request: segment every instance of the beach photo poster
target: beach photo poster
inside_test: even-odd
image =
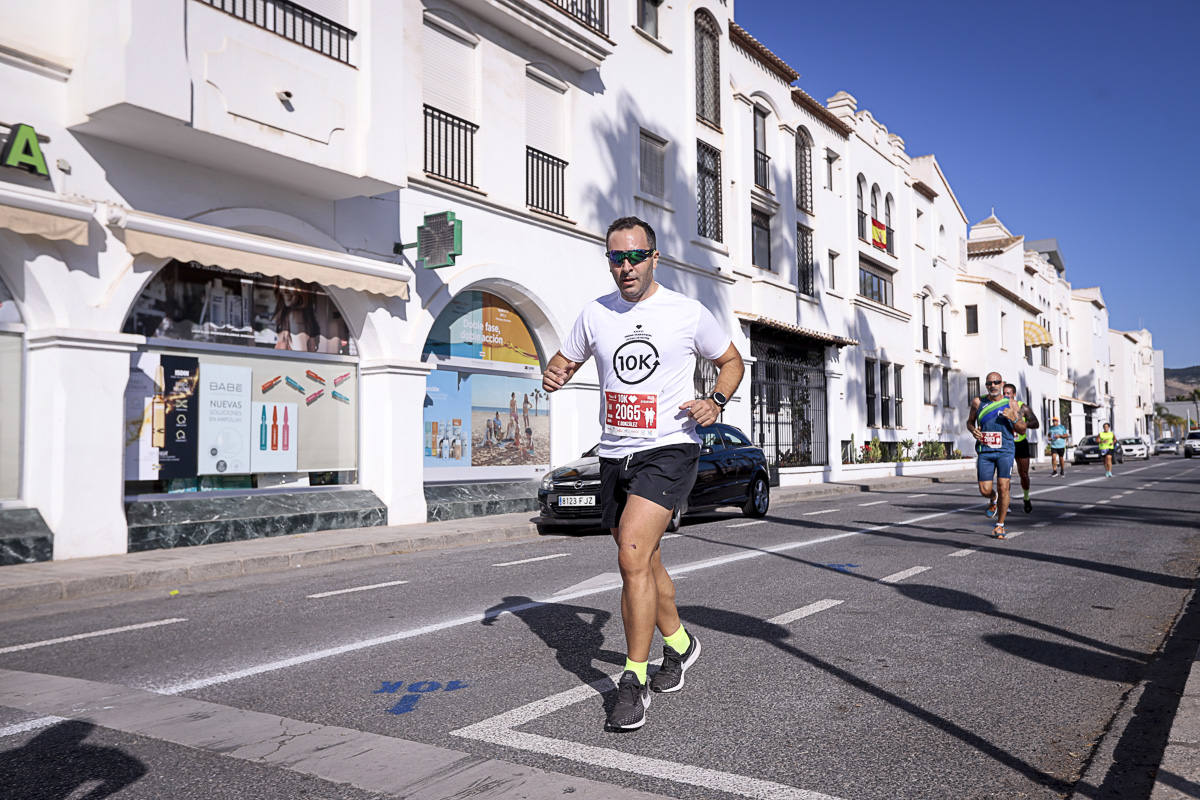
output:
[[[548,398],[538,379],[481,374],[471,376],[471,466],[513,466],[550,464],[549,434],[550,430]]]
[[[423,412],[424,433],[423,438],[423,465],[432,468],[469,466],[471,462],[471,382],[481,377],[447,370],[434,370],[427,376]]]

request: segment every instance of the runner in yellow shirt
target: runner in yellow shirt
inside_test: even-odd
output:
[[[1103,458],[1106,473],[1106,477],[1112,478],[1112,473],[1113,455],[1115,447],[1115,435],[1111,430],[1111,424],[1106,422],[1102,425],[1104,429],[1098,436],[1099,451]]]

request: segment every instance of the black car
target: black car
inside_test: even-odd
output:
[[[1094,434],[1080,440],[1074,451],[1074,461],[1076,465],[1094,462],[1103,463],[1103,457],[1100,453],[1098,439]],[[1123,463],[1123,455],[1122,448],[1118,442],[1113,451],[1113,458],[1115,463]]]
[[[740,506],[745,516],[763,517],[769,509],[769,474],[764,453],[738,428],[724,424],[696,428],[702,442],[696,482],[683,508],[676,509],[667,530],[677,531],[683,514],[724,506]],[[535,519],[540,532],[561,525],[598,526],[600,518],[598,495],[601,487],[597,444],[576,460],[550,471],[542,480],[538,495],[540,516]]]

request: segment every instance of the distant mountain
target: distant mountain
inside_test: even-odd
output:
[[[1172,400],[1181,395],[1190,395],[1193,389],[1200,388],[1200,365],[1181,368],[1164,368],[1165,395],[1168,400]]]

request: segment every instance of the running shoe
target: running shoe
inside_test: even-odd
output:
[[[997,523],[994,527],[992,535],[993,537],[1001,540],[1006,539],[1006,534],[1005,523]]]
[[[634,730],[643,726],[646,718],[646,709],[651,701],[649,684],[639,683],[636,673],[627,669],[619,678],[616,702],[607,720],[607,726],[614,730]]]
[[[652,691],[662,693],[670,693],[678,691],[684,687],[684,673],[695,661],[701,651],[701,646],[697,636],[690,634],[690,643],[686,651],[682,655],[668,645],[664,645],[662,664],[650,681],[650,687]]]
[[[1032,504],[1030,498],[1024,498],[1023,505],[1024,513],[1029,514],[1032,510]]]
[[[1111,472],[1106,472],[1106,478],[1110,478],[1113,476]]]
[[[997,505],[994,503],[990,503],[986,510],[986,515],[989,519],[993,519],[997,516],[998,512]]]

